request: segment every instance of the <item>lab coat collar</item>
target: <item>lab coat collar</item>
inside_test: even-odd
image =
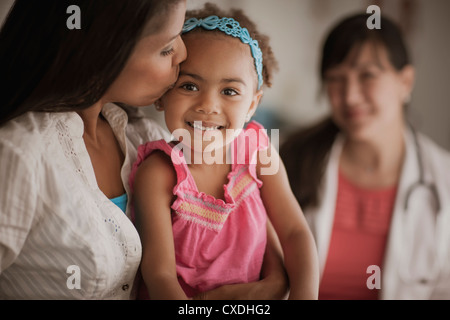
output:
[[[399,294],[398,279],[398,265],[402,265],[402,258],[405,252],[404,244],[403,225],[405,217],[405,212],[404,207],[406,199],[406,194],[409,187],[419,180],[419,166],[416,154],[416,147],[414,141],[412,131],[406,130],[404,135],[405,139],[405,152],[400,179],[398,186],[387,242],[385,254],[381,273],[382,273],[381,299],[394,299]]]
[[[389,233],[382,271],[382,284],[381,299],[397,299],[401,297],[405,299],[430,299],[440,272],[441,265],[440,261],[444,257],[442,251],[444,242],[442,238],[445,232],[445,223],[439,221],[446,218],[441,207],[441,212],[436,212],[433,203],[435,199],[427,189],[417,190],[410,197],[408,201],[408,210],[404,210],[408,190],[419,181],[420,176],[419,172],[420,168],[417,155],[418,151],[411,130],[405,132],[406,151]],[[441,190],[439,183],[439,173],[434,172],[432,168],[436,169],[440,167],[438,153],[433,142],[418,133],[419,151],[423,159],[423,169],[426,182],[433,181],[438,187],[438,194]],[[442,195],[438,195],[440,200],[444,199]]]

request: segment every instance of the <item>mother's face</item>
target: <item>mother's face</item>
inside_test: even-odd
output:
[[[350,138],[365,139],[373,137],[380,133],[403,125],[403,107],[411,92],[414,80],[414,69],[409,65],[399,71],[394,68],[390,62],[387,51],[384,47],[370,43],[364,43],[357,49],[352,49],[344,62],[326,71],[325,76],[326,89],[332,109],[332,115],[335,122]]]
[[[134,50],[122,71],[107,91],[104,97],[105,102],[121,102],[129,105],[138,106],[147,106],[152,104],[162,96],[177,81],[179,69],[179,64],[186,59],[186,49],[180,35],[185,18],[186,6],[186,1],[180,1],[179,3],[171,7],[165,18],[160,20],[165,24],[160,27],[156,33],[152,33],[141,38],[138,42]]]

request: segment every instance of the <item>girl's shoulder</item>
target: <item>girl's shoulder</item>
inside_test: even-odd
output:
[[[149,181],[153,184],[158,185],[162,187],[169,184],[173,181],[176,176],[176,174],[169,156],[162,150],[156,148],[153,152],[146,157],[139,163],[135,163],[129,177],[130,185],[133,191],[134,182],[136,181],[137,177],[141,176]],[[174,183],[172,187],[175,185]]]
[[[255,121],[251,121],[241,133],[237,137],[234,141],[232,147],[233,160],[239,164],[250,165],[254,165],[257,163],[259,151],[265,150],[270,146],[270,142],[269,138],[267,134],[267,130],[259,123]]]
[[[277,161],[278,153],[274,151],[270,139],[264,126],[255,121],[251,121],[247,126],[243,134],[238,138],[238,153],[237,151],[238,163],[241,161],[238,157],[246,156],[245,162],[249,167],[250,172],[260,184],[258,177],[262,174],[260,173],[267,174],[272,170],[274,164],[279,162]],[[245,146],[245,149],[244,149],[240,146]]]
[[[139,165],[149,157],[153,154],[165,154],[170,156],[172,152],[172,148],[171,144],[167,143],[164,139],[154,141],[150,141],[140,145],[137,150],[137,158],[135,164],[135,165]],[[161,152],[156,152],[156,151],[160,151]]]
[[[156,180],[161,180],[157,183],[168,181],[175,190],[186,178],[188,174],[187,166],[183,156],[172,142],[168,143],[163,139],[155,141],[151,141],[141,145],[138,148],[137,158],[132,167],[129,177],[129,184],[132,191],[137,174],[149,177],[157,184]]]
[[[170,156],[172,147],[164,140],[162,138],[161,140],[151,141],[140,145],[137,150],[137,157],[134,163],[133,163],[129,178],[129,183],[131,188],[133,188],[134,181],[138,170],[147,172],[152,171],[149,173],[165,171],[172,167]]]

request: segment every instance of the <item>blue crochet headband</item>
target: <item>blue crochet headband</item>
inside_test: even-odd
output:
[[[238,22],[232,18],[220,18],[214,15],[203,19],[191,18],[186,21],[183,26],[182,33],[186,33],[198,27],[201,27],[208,30],[218,29],[226,34],[240,39],[244,44],[248,44],[250,46],[255,65],[258,78],[258,91],[263,84],[263,79],[262,72],[263,68],[262,61],[263,61],[261,49],[259,47],[258,41],[251,38],[247,29],[240,26],[239,22]]]

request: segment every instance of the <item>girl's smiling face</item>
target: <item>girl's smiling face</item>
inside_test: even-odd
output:
[[[172,132],[178,129],[186,129],[190,136],[190,142],[185,141],[182,143],[193,149],[197,145],[202,145],[202,150],[195,148],[195,151],[205,151],[206,146],[210,150],[225,147],[232,139],[226,139],[226,130],[236,130],[241,129],[254,113],[260,100],[263,92],[257,89],[257,77],[253,59],[250,48],[247,44],[243,44],[239,39],[216,32],[208,31],[196,31],[183,36],[188,54],[186,61],[182,63],[178,80],[175,85],[161,100],[161,106],[165,112],[165,119],[168,129]],[[194,139],[201,140],[194,143]]]

